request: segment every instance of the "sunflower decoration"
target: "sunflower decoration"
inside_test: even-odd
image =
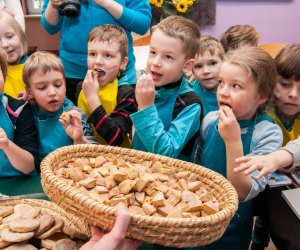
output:
[[[149,0],[149,1],[152,6],[152,7],[156,8],[160,11],[162,16],[165,17],[172,15],[182,15],[186,13],[192,9],[192,7],[195,3],[196,2],[201,0]]]

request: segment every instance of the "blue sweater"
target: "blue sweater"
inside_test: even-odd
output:
[[[125,31],[128,37],[129,44],[128,55],[129,62],[125,72],[128,77],[123,80],[129,83],[136,83],[135,64],[135,59],[133,53],[133,40],[131,35],[131,31],[142,35],[142,34],[146,33],[150,26],[151,18],[151,9],[148,0],[115,0],[123,6],[123,12],[118,20],[114,19],[107,11],[95,3],[91,0],[89,0],[87,5],[81,3],[80,13],[78,17],[70,18],[63,15],[61,11],[59,21],[56,25],[52,25],[47,22],[45,16],[45,10],[48,4],[49,0],[45,0],[44,3],[41,20],[42,25],[49,34],[53,35],[60,31],[60,42],[59,49],[60,57],[64,66],[66,77],[71,78],[84,79],[87,71],[87,43],[88,33],[95,27],[105,24],[111,24],[120,25]]]

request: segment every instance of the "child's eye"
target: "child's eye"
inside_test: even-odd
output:
[[[280,82],[281,86],[287,88],[291,85],[290,84],[286,82]]]
[[[213,66],[217,64],[217,62],[216,61],[212,61],[208,64],[212,66]]]
[[[88,55],[93,57],[97,55],[95,54],[97,53],[91,52],[90,51]]]
[[[165,55],[165,58],[169,60],[173,60],[173,57],[169,55]]]
[[[105,57],[108,58],[112,58],[113,56],[112,55],[107,53],[106,55],[105,53]]]
[[[236,89],[241,89],[241,86],[238,84],[233,84],[233,88]]]
[[[202,65],[200,64],[195,64],[194,67],[194,69],[201,69],[202,67]]]
[[[40,90],[45,90],[46,88],[46,86],[41,86],[36,89]]]

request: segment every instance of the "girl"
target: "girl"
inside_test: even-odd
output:
[[[32,113],[26,103],[16,100],[4,94],[3,95],[4,83],[7,71],[6,56],[4,51],[0,48],[0,122],[0,177],[18,176],[24,174],[36,174],[34,162],[34,157],[36,153],[37,143],[37,134]]]
[[[204,248],[205,249],[248,249],[251,238],[253,220],[252,203],[253,198],[263,191],[267,182],[267,178],[263,178],[259,180],[255,179],[256,172],[249,176],[245,176],[242,172],[238,174],[234,172],[234,168],[237,165],[234,160],[239,157],[245,155],[260,155],[269,153],[279,148],[282,142],[282,134],[280,129],[263,111],[264,106],[271,99],[276,79],[276,69],[272,58],[265,52],[261,49],[254,47],[245,47],[228,52],[222,65],[219,76],[219,84],[217,92],[217,96],[219,111],[211,112],[202,120],[201,135],[201,143],[197,151],[197,162],[202,165],[214,170],[222,174],[228,178],[236,189],[240,200],[239,208],[236,214],[230,223],[225,233],[220,240]]]
[[[0,45],[2,49],[6,52],[8,65],[7,76],[4,89],[4,93],[14,98],[17,98],[20,92],[25,92],[25,87],[24,83],[22,79],[22,74],[23,64],[27,59],[27,53],[28,49],[27,42],[25,34],[22,29],[18,23],[13,17],[6,13],[1,11],[0,14]]]

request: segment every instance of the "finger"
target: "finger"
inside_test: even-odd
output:
[[[59,119],[60,124],[62,125],[64,129],[66,129],[68,125],[65,120],[61,119]]]
[[[123,238],[124,238],[127,230],[128,225],[130,221],[130,216],[128,212],[127,208],[124,203],[119,203],[117,206],[117,216],[115,224],[112,230],[111,231],[112,234],[118,238],[122,237]]]
[[[247,162],[251,160],[251,157],[247,156],[241,156],[243,157],[236,158],[235,161],[236,163],[240,163]]]
[[[265,169],[262,169],[257,175],[255,178],[258,180],[264,176],[268,174],[270,174],[270,172]]]
[[[223,109],[219,109],[219,120],[223,122],[226,118],[227,119],[226,115]]]
[[[155,89],[155,85],[153,79],[152,80],[152,76],[149,72],[146,76],[147,78],[147,83],[149,88],[154,89]]]

